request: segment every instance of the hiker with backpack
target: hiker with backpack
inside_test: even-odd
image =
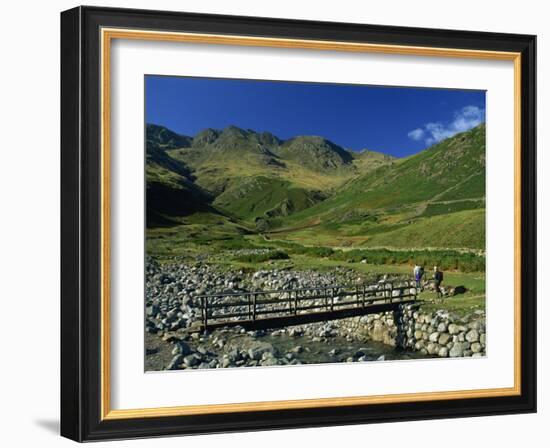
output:
[[[434,272],[433,276],[434,284],[435,289],[437,298],[441,298],[442,296],[441,288],[440,287],[443,280],[443,272],[439,270],[438,266],[434,266]]]
[[[421,281],[424,274],[424,270],[423,266],[419,265],[415,265],[414,271],[413,272],[416,284],[416,288],[419,289],[421,288]]]

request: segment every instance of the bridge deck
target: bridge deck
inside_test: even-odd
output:
[[[334,286],[279,290],[273,291],[258,291],[214,294],[199,296],[202,321],[199,330],[212,329],[231,326],[242,326],[249,329],[277,328],[338,319],[395,310],[402,304],[414,303],[417,298],[417,291],[409,281],[395,283],[387,283],[349,287]]]

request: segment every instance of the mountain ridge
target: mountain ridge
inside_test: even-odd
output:
[[[147,123],[147,140],[150,140],[150,136],[155,132],[164,133],[174,139],[179,138],[182,142],[181,147],[173,144],[165,149],[175,149],[188,147],[192,144],[199,146],[203,146],[214,142],[221,137],[229,135],[244,137],[252,135],[257,136],[258,142],[267,146],[280,145],[291,145],[292,142],[304,140],[318,140],[335,149],[344,158],[352,157],[350,158],[360,157],[367,153],[379,154],[387,158],[394,159],[397,158],[385,153],[368,149],[364,149],[356,151],[344,147],[323,136],[311,134],[300,134],[286,139],[282,139],[268,131],[256,131],[252,129],[244,129],[234,125],[229,125],[222,129],[214,128],[205,128],[199,131],[193,136],[182,134],[172,130],[163,125]]]
[[[363,159],[329,140],[319,136],[299,136],[284,140],[267,131],[262,132],[230,126],[221,130],[212,128],[203,129],[193,137],[178,135],[169,129],[156,126],[148,129],[148,134],[161,133],[163,138],[148,138],[148,145],[159,145],[158,141],[171,143],[163,146],[166,155],[187,169],[195,185],[207,192],[214,198],[212,204],[224,212],[236,213],[238,218],[253,219],[255,211],[262,210],[272,216],[284,215],[304,209],[326,198],[332,190],[339,187],[357,175],[359,170],[366,171],[391,160],[384,155]],[[244,190],[250,192],[253,186],[254,196],[264,204],[260,208],[247,207]],[[177,148],[174,142],[182,142],[183,147]],[[254,181],[261,178],[261,182]]]

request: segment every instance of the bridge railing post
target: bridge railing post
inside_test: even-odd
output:
[[[258,294],[254,293],[253,298],[253,309],[252,320],[255,321],[256,319],[256,314],[257,310],[256,309],[257,295]]]

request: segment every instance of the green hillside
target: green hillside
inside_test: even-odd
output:
[[[174,132],[163,126],[148,124],[146,128],[146,135],[147,145],[153,144],[164,149],[171,149],[185,147],[190,145],[193,139],[190,137],[181,135]]]
[[[287,216],[297,211],[303,210],[326,198],[322,193],[292,186],[288,181],[260,176],[244,178],[238,182],[233,182],[232,186],[216,197],[214,205],[244,220],[255,221],[259,218],[268,218],[282,216]]]
[[[321,137],[315,136],[299,136],[287,141],[281,146],[275,149],[282,158],[288,160],[292,160],[312,171],[323,173],[333,173],[336,171],[349,171],[353,169],[353,155],[339,146]]]
[[[212,196],[194,183],[194,179],[189,168],[183,163],[174,159],[167,154],[165,148],[176,142],[181,142],[178,138],[170,135],[165,128],[157,127],[162,136],[154,136],[150,140],[148,128],[148,138],[146,148],[146,191],[147,211],[146,215],[148,227],[173,224],[173,218],[189,215],[196,212],[212,210],[209,204],[212,200]]]
[[[285,141],[267,132],[260,133],[231,126],[221,130],[205,129],[192,138],[180,136],[159,126],[147,126],[148,147],[159,147],[162,142],[162,165],[169,171],[151,172],[151,179],[161,177],[167,182],[172,182],[173,172],[180,174],[183,166],[186,171],[185,177],[192,176],[194,185],[212,196],[214,205],[219,211],[245,220],[255,227],[257,221],[291,214],[309,207],[328,197],[332,191],[360,174],[390,161],[389,157],[371,151],[369,156],[356,155],[321,137],[301,136]],[[173,170],[168,166],[171,162]]]
[[[155,236],[165,235],[164,245],[176,239],[190,245],[201,240],[202,251],[207,241],[224,241],[225,246],[251,247],[267,241],[276,248],[287,243],[316,247],[325,246],[336,248],[447,248],[483,250],[485,246],[485,124],[471,130],[458,134],[410,157],[399,159],[373,151],[351,152],[321,137],[299,136],[285,141],[267,132],[260,133],[231,126],[222,130],[205,129],[193,137],[181,136],[161,126],[147,126],[147,205],[148,227],[173,226],[168,237],[160,231]],[[200,216],[200,222],[217,222],[216,227],[209,225],[198,226],[193,215]]]
[[[206,129],[193,138],[191,145],[169,151],[170,156],[183,162],[193,170],[197,184],[216,195],[244,179],[259,176],[288,181],[289,186],[315,191],[332,189],[340,186],[362,172],[366,172],[369,165],[369,160],[361,165],[362,171],[354,164],[354,157],[352,153],[327,140],[320,137],[302,136],[284,141],[267,132],[258,133],[251,130],[245,130],[232,126],[222,130]],[[373,159],[373,165],[379,166],[380,161]]]
[[[360,175],[331,197],[322,203],[294,216],[292,220],[297,220],[328,215],[327,219],[333,219],[351,210],[363,209],[371,211],[381,209],[391,213],[405,206],[426,201],[441,200],[474,199],[485,197],[485,125],[481,125],[469,131],[445,140],[415,155],[381,167],[364,175]]]
[[[353,157],[353,163],[357,170],[357,172],[363,175],[369,172],[386,165],[391,164],[397,160],[393,157],[389,155],[374,151],[365,149],[360,152],[356,152],[352,153]]]
[[[394,230],[390,230],[372,235],[363,245],[371,247],[398,247],[421,248],[472,248],[485,250],[485,209],[476,209],[436,215],[428,217],[422,217],[405,226],[398,227]]]

